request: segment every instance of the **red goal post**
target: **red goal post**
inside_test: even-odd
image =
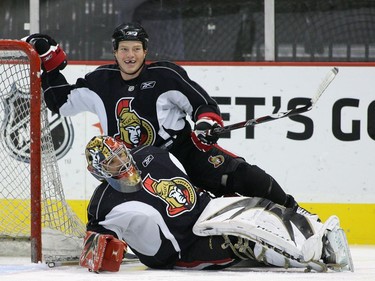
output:
[[[48,113],[41,95],[41,72],[39,56],[29,43],[18,40],[0,40],[0,157],[0,240],[18,241],[25,240],[30,242],[30,253],[32,262],[38,262],[56,257],[60,259],[71,259],[77,257],[77,253],[69,254],[68,250],[54,249],[55,245],[60,248],[59,240],[74,240],[72,248],[76,247],[74,238],[82,238],[84,234],[84,225],[70,208],[65,199],[48,121]],[[49,244],[48,249],[44,250],[44,244]],[[56,238],[61,235],[65,238]],[[43,240],[44,236],[49,237]]]
[[[0,40],[0,50],[6,50],[11,51],[18,50],[25,53],[29,59],[30,71],[30,126],[34,130],[30,130],[30,182],[31,191],[30,189],[31,226],[32,224],[30,237],[31,247],[31,259],[34,263],[42,260],[41,233],[41,175],[40,152],[41,143],[39,134],[34,132],[40,131],[40,117],[41,97],[41,81],[40,76],[41,72],[40,63],[40,59],[37,53],[29,43],[17,40]],[[22,63],[22,61],[15,60],[13,63]]]

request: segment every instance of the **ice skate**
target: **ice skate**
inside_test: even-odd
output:
[[[308,239],[307,239],[302,248],[302,251],[305,262],[309,264],[324,264],[327,269],[331,269],[337,271],[343,271],[347,270],[354,271],[354,268],[349,247],[347,241],[346,236],[342,228],[340,228],[340,223],[337,216],[330,216],[319,231]]]
[[[342,228],[337,227],[331,230],[327,230],[325,235],[323,237],[323,253],[322,257],[323,261],[327,264],[328,268],[330,268],[336,271],[354,271],[354,267],[350,251],[345,233]]]

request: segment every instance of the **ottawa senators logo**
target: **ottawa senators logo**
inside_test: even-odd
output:
[[[210,164],[211,163],[214,167],[215,168],[217,168],[224,163],[224,156],[220,155],[216,155],[218,156],[209,156],[208,160]]]
[[[189,212],[194,208],[196,201],[196,194],[194,191],[194,187],[185,179],[180,177],[176,177],[171,179],[167,179],[155,180],[149,174],[143,179],[143,184],[145,188],[148,192],[164,201],[167,205],[167,212],[168,216],[173,217],[177,216],[185,212]]]
[[[118,101],[116,108],[117,117],[118,125],[118,133],[113,136],[117,139],[121,139],[129,149],[143,145],[151,145],[154,143],[155,135],[155,131],[151,124],[146,120],[140,117],[131,107],[131,103],[133,99],[129,99],[125,98]]]

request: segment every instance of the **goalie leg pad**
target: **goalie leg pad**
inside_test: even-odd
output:
[[[302,243],[306,240],[300,232],[296,232],[292,239],[289,229],[286,228],[281,218],[277,216],[274,212],[265,211],[265,207],[271,204],[284,208],[267,200],[258,198],[235,198],[219,198],[215,199],[210,202],[193,227],[193,231],[197,236],[220,235],[229,235],[240,236],[255,242],[275,247],[287,253],[296,259],[302,259],[302,253],[301,251]]]
[[[326,233],[328,230],[337,229],[339,226],[339,220],[337,216],[332,216],[327,219],[325,223],[321,225],[320,229],[312,236],[307,239],[304,243],[302,247],[302,251],[304,259],[304,261],[308,262],[311,261],[317,261],[321,259],[323,246],[323,238]]]
[[[193,232],[199,236],[216,235],[231,235],[244,238],[260,244],[264,247],[282,255],[291,261],[292,267],[298,264],[305,266],[311,261],[316,262],[321,258],[322,248],[321,238],[323,237],[324,229],[331,227],[331,223],[327,223],[325,227],[321,223],[290,211],[284,207],[273,203],[266,199],[239,197],[235,198],[218,198],[211,201],[199,218],[193,228]],[[309,243],[305,243],[310,237]]]
[[[262,245],[258,243],[257,243],[254,248],[254,253],[257,260],[266,264],[285,268],[285,269],[292,268],[303,268],[307,267],[305,263],[301,263],[295,260],[289,258],[274,250],[267,248]]]
[[[115,272],[119,271],[120,265],[122,261],[124,255],[127,249],[127,244],[124,242],[116,238],[112,235],[95,233],[95,232],[88,231],[84,240],[84,247],[81,254],[79,262],[80,266],[88,268],[90,271],[98,273],[100,271],[110,271]]]

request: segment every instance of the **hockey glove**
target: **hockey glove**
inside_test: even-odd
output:
[[[195,146],[200,150],[205,152],[211,149],[212,145],[216,144],[219,138],[219,135],[217,134],[212,133],[211,130],[217,127],[221,127],[221,124],[220,124],[216,121],[208,117],[203,117],[199,119],[198,119],[196,123],[195,124],[194,130],[191,135],[192,140]]]
[[[99,271],[108,271],[115,272],[119,271],[120,266],[123,258],[127,250],[127,244],[123,241],[116,238],[112,235],[106,234],[100,234],[95,232],[87,231],[86,236],[84,240],[83,249],[80,258],[79,265],[88,269],[93,272],[99,273]]]
[[[64,69],[67,64],[66,55],[65,53],[57,43],[54,39],[47,35],[37,33],[31,35],[26,38],[26,42],[32,45],[39,55],[42,62],[42,69],[47,72],[50,72],[56,69],[60,70]]]

